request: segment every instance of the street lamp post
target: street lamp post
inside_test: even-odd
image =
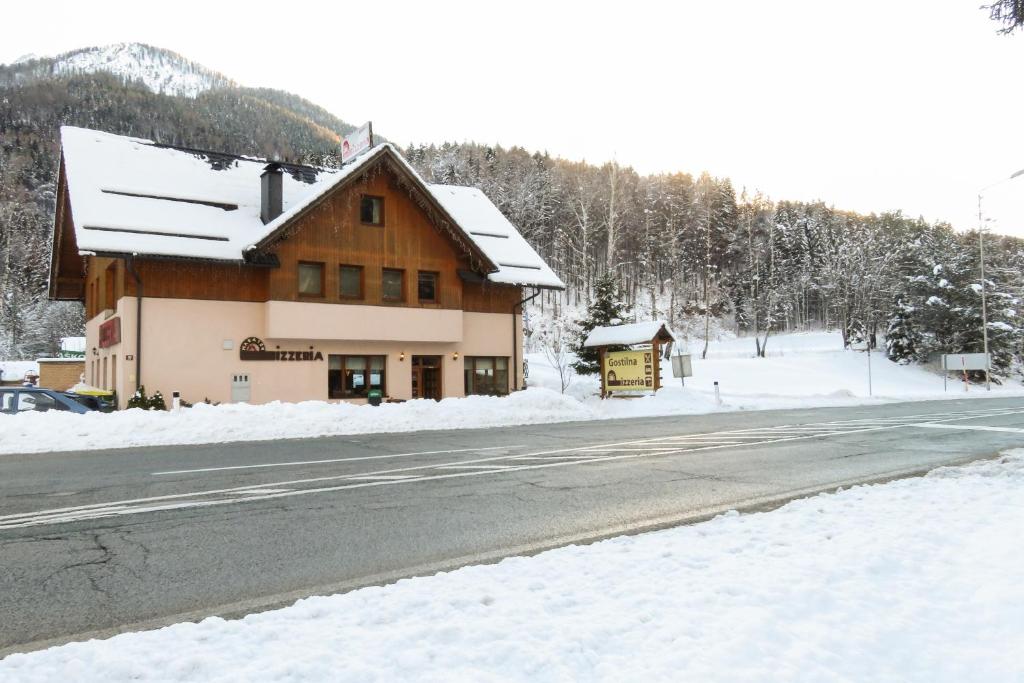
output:
[[[984,238],[985,229],[982,210],[982,201],[984,192],[1000,184],[1024,175],[1024,169],[1020,169],[1008,177],[982,188],[978,193],[979,246],[981,285],[983,347],[986,363],[985,370],[986,390],[990,392],[990,367],[987,320],[986,278],[985,273]]]

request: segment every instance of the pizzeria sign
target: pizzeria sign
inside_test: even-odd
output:
[[[603,353],[602,362],[602,378],[605,391],[627,392],[638,391],[650,391],[655,389],[655,373],[654,354],[653,350],[640,350],[638,351],[620,351]]]
[[[241,361],[320,361],[324,360],[322,353],[316,350],[283,350],[279,349],[267,350],[263,341],[256,337],[249,337],[242,342],[239,348],[239,356]]]

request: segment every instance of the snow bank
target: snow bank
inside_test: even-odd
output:
[[[1010,681],[1024,678],[1024,588],[1019,540],[1024,536],[1024,450],[997,460],[937,470],[930,475],[798,500],[772,512],[744,515],[730,513],[700,524],[553,551],[332,596],[304,599],[290,607],[229,622],[218,618],[7,657],[0,664],[0,679],[20,682],[142,680],[179,681],[620,681]]]
[[[196,405],[178,412],[131,409],[108,414],[90,413],[83,415],[50,412],[0,416],[0,453],[109,448],[157,445],[209,443],[248,440],[264,440],[378,432],[397,432],[430,429],[459,429],[593,419],[599,416],[592,409],[569,397],[545,390],[537,389],[502,397],[477,396],[439,401],[421,400],[375,406],[314,401],[295,403]]]

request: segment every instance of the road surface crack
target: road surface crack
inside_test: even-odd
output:
[[[88,534],[91,546],[78,552],[84,553],[94,553],[99,552],[100,556],[85,560],[65,564],[45,577],[42,582],[44,586],[58,577],[69,572],[82,571],[92,590],[106,598],[110,597],[106,589],[101,585],[101,581],[115,555],[113,548],[103,540],[104,532],[92,532]]]

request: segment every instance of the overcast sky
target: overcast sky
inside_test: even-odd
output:
[[[355,125],[372,119],[376,131],[397,142],[473,141],[514,145],[598,163],[614,158],[642,173],[705,170],[777,199],[821,199],[840,208],[869,212],[897,209],[967,228],[977,225],[977,190],[1024,167],[1024,138],[1019,134],[1024,105],[1024,34],[1000,37],[978,0],[647,2],[391,2],[189,2],[79,2],[7,3],[0,12],[7,27],[0,45],[0,64],[27,54],[50,55],[80,47],[135,40],[171,49],[247,85],[276,87],[300,94]],[[1000,231],[1024,236],[1024,177],[986,192],[985,208]]]

